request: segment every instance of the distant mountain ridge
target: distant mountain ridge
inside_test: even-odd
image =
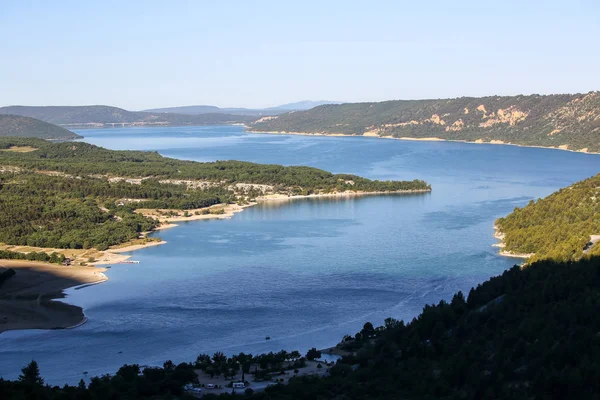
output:
[[[46,139],[63,140],[81,138],[81,136],[61,127],[33,118],[16,115],[0,115],[0,137],[5,137],[9,136],[18,137],[28,137]]]
[[[289,103],[270,108],[267,109],[274,109],[297,110],[308,110],[318,106],[327,105],[334,105],[341,104],[344,102],[335,101],[321,100],[315,101],[309,100],[299,101],[300,102]]]
[[[327,101],[323,100],[317,101],[306,100],[293,103],[284,104],[278,106],[259,109],[239,108],[220,108],[215,106],[205,105],[197,105],[173,107],[148,109],[142,112],[161,113],[170,113],[189,114],[193,115],[211,113],[222,113],[236,115],[263,116],[276,115],[292,111],[303,110],[307,110],[321,105],[332,104],[341,104],[341,102]]]
[[[238,123],[246,123],[256,118],[249,116],[214,113],[195,115],[168,113],[134,112],[111,106],[94,105],[92,106],[10,106],[0,108],[0,114],[8,114],[19,115],[34,118],[54,124],[72,127],[99,127],[121,125],[119,126],[178,125],[204,125]]]
[[[241,116],[253,116],[258,117],[268,115],[275,115],[287,112],[289,110],[267,109],[258,109],[236,108],[220,108],[216,106],[204,105],[192,105],[190,106],[182,106],[162,108],[144,110],[141,112],[152,113],[173,113],[189,115],[197,115],[213,113],[216,114],[225,114]]]
[[[583,94],[493,96],[479,98],[467,97],[448,99],[416,100],[398,100],[373,103],[348,103],[337,105],[324,105],[307,110],[262,118],[252,124],[251,131],[339,134],[422,139],[434,138],[478,142],[506,143],[533,146],[553,147],[581,151],[600,152],[600,91]]]

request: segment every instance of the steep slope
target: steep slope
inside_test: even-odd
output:
[[[14,136],[15,137],[30,137],[44,139],[71,139],[80,138],[82,137],[64,128],[32,118],[15,115],[0,115],[0,137]]]
[[[532,201],[526,206],[522,208],[517,208],[509,215],[496,221],[496,225],[503,241],[505,251],[515,253],[528,254],[535,253],[531,260],[548,258],[561,261],[578,259],[587,255],[600,255],[600,246],[590,244],[593,236],[600,235],[600,174],[560,190],[543,199]]]
[[[563,95],[495,96],[480,98],[465,98],[430,100],[403,100],[374,103],[361,103],[320,106],[304,112],[294,112],[278,116],[262,118],[253,124],[251,130],[271,132],[336,133],[358,135],[392,137],[425,138],[435,137],[450,140],[481,141],[485,142],[498,141],[522,145],[556,147],[595,152],[600,152],[600,92],[591,92],[587,94]]]
[[[251,121],[254,117],[216,113],[196,115],[189,115],[170,113],[132,112],[116,107],[96,105],[94,106],[49,106],[45,107],[31,106],[11,106],[0,108],[0,114],[11,114],[31,117],[55,124],[69,126],[100,126],[127,125],[199,125],[241,123]]]

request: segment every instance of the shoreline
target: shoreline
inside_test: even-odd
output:
[[[74,329],[88,322],[82,308],[55,300],[65,297],[64,290],[79,286],[85,287],[107,281],[106,268],[97,267],[101,265],[116,264],[127,260],[132,256],[121,254],[168,243],[162,240],[129,245],[97,252],[100,259],[90,263],[90,266],[63,266],[55,264],[18,260],[0,260],[0,268],[15,268],[20,281],[27,281],[27,274],[22,272],[31,270],[36,275],[47,275],[43,281],[51,280],[53,284],[50,291],[46,288],[36,288],[39,282],[19,282],[25,292],[19,292],[14,288],[9,291],[0,291],[0,333],[10,330],[43,329]],[[364,196],[427,193],[432,189],[418,189],[414,190],[360,192],[356,191],[303,195],[274,194],[257,197],[255,202],[243,205],[233,204],[219,204],[208,208],[223,209],[224,213],[168,217],[162,220],[160,225],[152,231],[143,233],[142,238],[150,233],[179,226],[175,222],[182,222],[215,219],[228,219],[247,208],[255,206],[260,202],[283,201],[312,198],[338,198]],[[5,290],[9,283],[15,284],[14,276],[1,287]],[[19,320],[20,315],[25,315],[26,322]],[[45,249],[49,251],[62,249]],[[26,298],[20,299],[25,294]]]
[[[257,202],[265,202],[272,201],[289,200],[313,198],[338,198],[349,197],[366,196],[389,195],[396,195],[418,193],[428,193],[432,191],[431,189],[416,189],[412,190],[388,191],[372,191],[366,192],[350,191],[331,193],[314,194],[304,195],[297,195],[273,194],[260,196],[256,198]]]
[[[277,131],[262,131],[254,130],[245,124],[246,132],[260,134],[287,135],[316,136],[347,137],[365,137],[383,139],[401,140],[408,141],[444,142],[451,142],[471,144],[482,144],[503,145],[530,148],[536,148],[566,151],[575,153],[595,155],[600,155],[600,152],[591,152],[586,149],[574,150],[563,147],[531,145],[526,145],[507,142],[500,140],[483,141],[483,139],[471,140],[446,139],[435,137],[426,137],[422,138],[404,137],[380,136],[376,134],[365,134],[361,135],[355,134],[331,133],[317,133],[299,132]]]
[[[18,260],[0,260],[0,269],[14,269],[16,274],[2,284],[0,294],[0,334],[6,331],[34,329],[62,329],[73,328],[81,325],[87,321],[82,307],[56,301],[66,297],[64,290],[83,285],[92,285],[104,282],[108,279],[104,273],[107,269],[90,266],[67,267],[56,264]]]
[[[525,259],[525,260],[535,255],[535,253],[516,253],[510,252],[503,250],[505,246],[504,240],[505,234],[501,232],[498,226],[494,224],[494,237],[500,242],[492,245],[492,246],[500,249],[498,255],[506,257],[518,258]]]
[[[116,248],[114,248],[104,251],[107,253],[118,254],[133,251],[165,244],[168,242],[162,240],[160,241],[150,241],[143,244],[134,244]],[[92,264],[99,264],[99,262],[96,262]],[[129,257],[131,256],[126,256]]]

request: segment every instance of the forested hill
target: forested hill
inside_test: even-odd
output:
[[[537,262],[523,269],[517,266],[471,290],[467,297],[459,292],[449,301],[425,306],[422,313],[409,323],[387,318],[384,326],[376,328],[366,322],[363,330],[352,337],[347,336],[340,346],[352,352],[330,367],[328,377],[292,377],[287,385],[274,384],[263,392],[247,391],[245,398],[260,400],[391,399],[504,399],[519,400],[542,399],[599,399],[600,393],[600,320],[596,315],[600,306],[600,258],[569,263]],[[212,358],[200,354],[195,362],[175,364],[167,362],[161,367],[124,366],[115,375],[92,378],[89,386],[82,381],[78,387],[43,386],[44,370],[32,363],[24,369],[19,381],[0,381],[0,392],[4,399],[38,398],[51,399],[117,399],[195,398],[183,391],[184,385],[197,379],[195,371],[208,365],[225,374],[235,367],[247,369],[246,380],[254,383],[253,373],[258,373],[263,378],[280,379],[283,362],[270,357],[271,363],[262,363],[265,357],[242,354],[229,360],[217,352]],[[223,394],[222,399],[241,398],[239,390],[237,395]],[[217,398],[205,389],[205,398]],[[191,361],[197,355],[190,354]]]
[[[429,191],[431,186],[422,181],[376,181],[352,175],[334,174],[314,168],[256,164],[236,161],[223,161],[203,163],[165,158],[155,152],[127,151],[114,151],[79,142],[67,142],[53,143],[38,139],[11,138],[0,138],[0,244],[34,246],[39,248],[82,249],[94,248],[100,250],[135,239],[143,232],[153,229],[159,223],[152,217],[142,215],[137,209],[170,210],[185,210],[185,214],[206,212],[208,207],[232,203],[247,204],[264,195],[303,195],[348,192],[372,192]]]
[[[0,114],[12,114],[36,118],[54,124],[75,127],[82,126],[99,127],[119,125],[141,125],[203,125],[237,123],[242,123],[254,120],[255,117],[240,115],[234,115],[219,113],[210,113],[198,115],[189,115],[169,113],[134,112],[115,107],[98,105],[91,106],[10,106],[0,108]]]
[[[594,152],[600,152],[600,92],[591,92],[587,94],[496,96],[477,98],[466,97],[451,99],[423,100],[402,100],[373,103],[353,103],[337,105],[324,105],[310,110],[263,118],[252,124],[251,131],[290,132],[383,136],[417,138],[427,138],[436,137],[441,139],[489,142],[493,141],[534,146],[557,147]]]
[[[504,250],[515,253],[535,253],[531,260],[548,258],[561,261],[578,259],[587,255],[600,255],[600,243],[596,245],[589,244],[593,235],[600,235],[600,174],[560,190],[543,199],[532,201],[523,208],[517,208],[509,215],[496,221],[496,225],[504,236],[503,241],[505,245]]]
[[[15,115],[0,115],[0,137],[14,136],[15,137],[31,137],[45,139],[73,139],[80,138],[82,137],[64,128],[32,118]]]
[[[344,174],[334,174],[317,168],[274,165],[235,161],[198,162],[173,159],[164,157],[155,152],[110,150],[82,142],[72,142],[52,143],[41,140],[12,138],[0,139],[0,149],[28,146],[38,150],[25,153],[0,152],[0,165],[10,165],[32,170],[56,171],[74,175],[84,175],[99,174],[109,176],[140,178],[164,178],[201,180],[231,184],[238,183],[271,185],[282,188],[295,187],[313,191],[342,191],[346,190],[363,191],[431,190],[431,186],[422,180],[404,181],[385,181],[371,180],[354,175]]]

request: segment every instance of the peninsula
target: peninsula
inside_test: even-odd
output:
[[[110,264],[123,261],[128,257],[123,252],[163,243],[157,238],[147,238],[148,232],[173,226],[173,222],[212,218],[226,218],[260,201],[323,196],[351,196],[373,194],[418,193],[429,192],[432,187],[423,181],[378,181],[347,174],[334,174],[314,168],[256,164],[236,161],[222,161],[203,163],[165,158],[154,152],[128,151],[115,151],[80,142],[63,142],[53,143],[39,139],[9,137],[0,139],[0,258],[21,260],[32,271],[41,265],[23,260],[56,263],[43,265],[44,273],[64,270],[58,263],[69,258],[69,265],[86,268],[96,279],[99,271],[90,269],[89,265]],[[87,279],[73,280],[72,284],[89,283]],[[34,321],[29,327],[41,326],[39,321]],[[16,270],[16,276],[22,275],[22,270]],[[55,327],[65,327],[61,321]],[[0,287],[0,296],[6,295]]]
[[[54,264],[31,261],[11,260],[0,260],[0,333],[8,330],[25,329],[42,329],[65,328],[73,327],[85,321],[85,317],[81,308],[76,306],[52,300],[64,297],[63,290],[75,286],[98,283],[105,281],[104,269],[82,266],[60,267]]]

